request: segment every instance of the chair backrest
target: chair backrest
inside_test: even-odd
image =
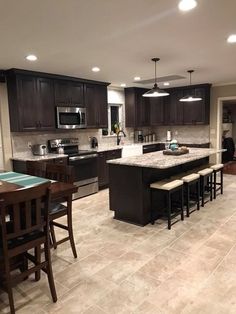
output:
[[[48,163],[46,166],[46,178],[53,180],[60,181],[60,182],[73,183],[74,181],[74,166],[56,164],[52,164]]]
[[[45,178],[46,176],[46,162],[34,161],[28,161],[26,162],[27,174],[31,175]]]
[[[0,220],[2,236],[3,243],[7,243],[8,240],[13,240],[35,231],[41,230],[48,225],[49,208],[50,196],[50,182],[39,185],[38,186],[10,192],[1,193],[0,208]]]

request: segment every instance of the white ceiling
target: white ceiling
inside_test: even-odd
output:
[[[157,66],[157,76],[176,75],[186,75],[186,71],[191,68],[196,70],[193,76],[193,83],[203,83],[208,82],[216,84],[236,82],[236,44],[231,45],[226,42],[228,35],[236,32],[236,0],[198,0],[197,8],[187,13],[179,12],[177,0],[31,0],[0,0],[0,69],[6,69],[14,67],[106,81],[118,86],[124,82],[129,86],[133,86],[133,76],[139,76],[143,79],[149,79],[153,77],[154,66],[150,59],[157,56],[161,59]],[[39,59],[34,63],[30,63],[23,58],[30,53],[35,53]],[[188,84],[188,78],[176,81],[175,86]],[[101,67],[101,72],[97,73],[91,72],[91,67],[95,65]]]

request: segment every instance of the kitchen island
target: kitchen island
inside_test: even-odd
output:
[[[214,149],[196,148],[190,148],[189,153],[184,155],[177,156],[163,155],[162,151],[150,153],[144,155],[129,157],[108,161],[109,167],[109,191],[110,209],[114,211],[114,218],[120,220],[142,226],[144,226],[150,222],[150,191],[149,187],[150,183],[168,178],[181,173],[183,174],[190,170],[208,163],[210,155],[213,155],[222,152]]]

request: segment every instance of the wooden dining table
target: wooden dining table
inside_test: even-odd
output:
[[[1,193],[19,190],[24,189],[41,184],[46,182],[51,181],[51,200],[56,201],[54,200],[60,199],[64,197],[71,199],[71,203],[72,201],[72,194],[78,191],[78,187],[71,183],[66,183],[33,176],[28,175],[14,172],[2,172],[4,173],[0,173],[0,196],[1,198]]]

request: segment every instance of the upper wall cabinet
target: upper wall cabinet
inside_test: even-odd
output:
[[[52,130],[56,129],[55,112],[55,106],[73,106],[86,107],[87,113],[88,127],[102,128],[107,126],[108,122],[107,109],[107,89],[108,83],[71,78],[50,74],[13,69],[6,72],[9,104],[11,131],[15,132],[28,131],[35,131]]]
[[[131,87],[133,88],[126,88],[125,91],[125,111],[126,123],[126,127],[142,127],[149,126],[150,124],[150,102],[148,98],[142,96],[146,91],[146,89],[140,88],[135,88]]]
[[[183,108],[183,123],[186,125],[194,125],[209,124],[210,99],[210,85],[204,85],[206,86],[201,86],[194,88],[190,90],[184,90],[184,95],[188,95],[189,93],[190,92],[196,96],[197,96],[203,99],[202,100],[193,102],[185,102]]]
[[[55,129],[54,95],[53,80],[33,76],[16,74],[18,75],[9,75],[7,78],[7,82],[9,102],[9,107],[11,130],[16,132],[23,131],[50,130]]]
[[[160,97],[146,98],[142,96],[148,89],[138,88],[125,88],[125,100],[126,122],[126,127],[143,127],[147,126],[172,125],[188,125],[209,124],[210,94],[210,84],[201,84],[199,85],[195,85],[191,87],[180,87],[168,89],[170,96]],[[180,102],[180,99],[184,96],[191,93],[202,98],[202,101],[192,102]]]
[[[56,105],[64,105],[71,106],[84,107],[84,90],[83,83],[77,82],[60,80],[56,80],[54,83],[55,89],[55,101]]]
[[[87,127],[96,128],[100,127],[101,128],[107,128],[108,126],[108,120],[107,99],[107,86],[92,84],[85,84],[84,88],[84,92],[85,98],[84,96],[86,110],[87,114]]]

